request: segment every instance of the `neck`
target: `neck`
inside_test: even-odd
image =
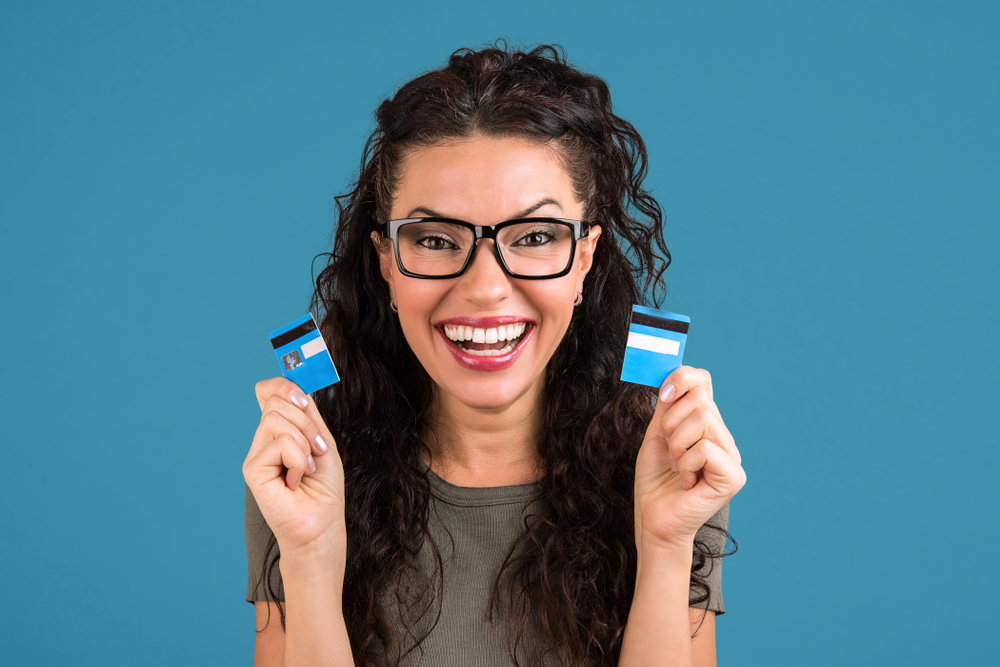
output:
[[[433,471],[448,482],[457,486],[476,487],[506,486],[533,482],[541,476],[542,467],[537,444],[542,416],[541,390],[536,388],[509,405],[487,409],[470,407],[439,391],[435,395],[431,416],[423,436],[430,454],[430,460],[425,459]]]

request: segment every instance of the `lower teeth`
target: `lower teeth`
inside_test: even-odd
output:
[[[490,349],[484,350],[475,350],[462,348],[464,352],[476,356],[498,356],[507,353],[513,349],[514,345],[508,345],[499,350]]]
[[[513,340],[507,341],[507,345],[501,349],[487,349],[483,350],[467,349],[464,345],[464,341],[453,341],[459,349],[468,354],[475,356],[498,356],[509,353],[523,339],[523,335]]]

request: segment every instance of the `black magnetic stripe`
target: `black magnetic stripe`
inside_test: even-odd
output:
[[[275,350],[287,344],[316,329],[315,320],[311,319],[290,330],[271,339],[272,345]]]
[[[632,323],[686,334],[688,333],[689,323],[665,318],[661,318],[633,311],[631,321]]]

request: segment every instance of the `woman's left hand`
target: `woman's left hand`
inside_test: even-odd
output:
[[[637,458],[635,476],[635,522],[637,547],[641,551],[648,548],[691,548],[698,529],[745,485],[746,477],[734,439],[725,425],[714,401],[711,377],[705,370],[682,366],[669,375],[661,388],[659,400]]]

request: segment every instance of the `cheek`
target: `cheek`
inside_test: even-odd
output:
[[[563,328],[567,327],[569,322],[572,317],[574,308],[573,303],[576,296],[575,284],[571,281],[566,281],[558,286],[554,285],[550,288],[537,291],[535,301],[545,316]]]
[[[395,282],[395,289],[399,320],[404,333],[412,346],[419,343],[419,337],[432,333],[430,324],[434,310],[443,298],[440,286],[433,281],[426,281],[408,278],[404,276],[397,276]]]

